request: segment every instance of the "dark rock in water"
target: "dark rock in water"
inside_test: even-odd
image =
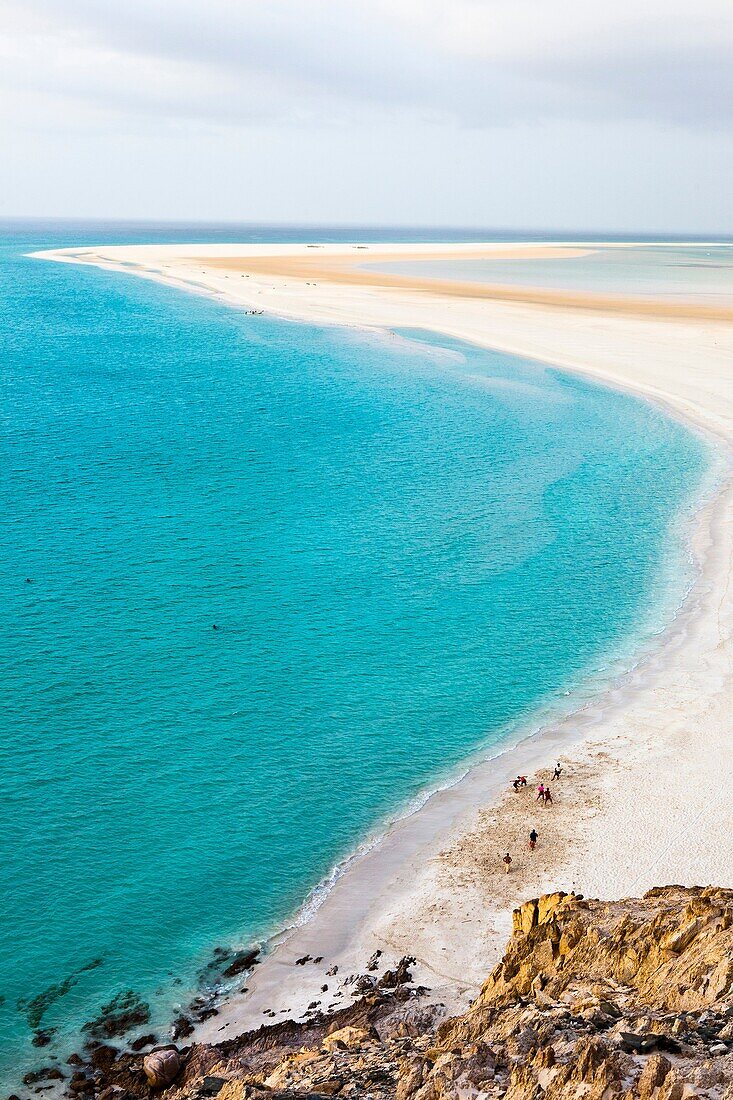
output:
[[[105,1072],[113,1065],[119,1056],[120,1052],[117,1048],[106,1044],[98,1043],[89,1046],[89,1063],[95,1070],[99,1070]]]
[[[40,1030],[42,1019],[48,1008],[64,996],[78,984],[80,975],[97,968],[103,963],[103,958],[95,958],[75,971],[61,982],[53,984],[36,996],[29,999],[22,999],[17,1002],[18,1010],[24,1013],[30,1027],[34,1031]]]
[[[78,1053],[72,1053],[67,1060],[67,1064],[69,1065],[78,1067],[83,1065],[84,1063],[82,1059]]]
[[[248,970],[256,963],[259,953],[258,949],[239,950],[235,955],[233,959],[222,973],[222,978],[231,978],[236,976],[244,971]]]
[[[171,1028],[171,1035],[174,1040],[190,1036],[194,1030],[194,1026],[191,1020],[186,1016],[182,1014],[174,1019]]]
[[[22,999],[18,1001],[17,1006],[20,1011],[24,1012],[29,1025],[33,1031],[39,1030],[44,1015],[48,1008],[68,993],[77,983],[78,979],[74,974],[63,981],[53,985],[31,999]]]
[[[96,1038],[102,1040],[122,1036],[134,1027],[143,1026],[149,1022],[150,1016],[150,1009],[148,1004],[141,1000],[133,991],[125,991],[120,993],[107,1004],[103,1005],[98,1018],[84,1025],[82,1030]]]
[[[154,1088],[163,1088],[171,1084],[181,1069],[181,1060],[176,1047],[170,1047],[153,1052],[145,1057],[143,1063],[143,1070],[150,1085]]]
[[[151,1033],[138,1037],[137,1039],[130,1043],[130,1049],[134,1051],[139,1052],[147,1046],[151,1046],[157,1043],[157,1038],[155,1034]]]
[[[216,1076],[205,1076],[198,1090],[199,1096],[208,1097],[213,1097],[217,1095],[226,1083],[226,1079]]]
[[[220,983],[226,969],[242,952],[234,952],[230,949],[219,946],[214,949],[210,961],[198,971],[198,982],[199,988],[207,989]]]
[[[32,1045],[39,1048],[47,1046],[52,1042],[57,1029],[53,1028],[48,1028],[44,1029],[39,1029],[34,1036],[32,1040]]]
[[[43,1067],[36,1071],[31,1071],[25,1074],[22,1079],[24,1084],[29,1085],[33,1085],[43,1081],[64,1080],[64,1073],[57,1067],[51,1066]]]
[[[190,1003],[189,1007],[190,1019],[194,1022],[201,1022],[218,1014],[219,1010],[213,1003],[213,997],[210,995],[199,995]]]
[[[103,957],[97,957],[80,967],[76,973],[80,974],[91,971],[103,965],[104,960]]]

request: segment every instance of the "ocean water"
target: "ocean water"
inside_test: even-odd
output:
[[[83,1024],[118,993],[131,989],[150,1003],[154,1029],[189,999],[214,949],[260,942],[288,920],[318,882],[368,834],[473,758],[529,727],[540,708],[569,706],[668,619],[691,579],[679,531],[711,465],[707,444],[653,406],[547,367],[422,333],[372,334],[251,317],[207,299],[123,275],[24,258],[33,249],[106,241],[232,239],[231,228],[5,225],[0,243],[0,370],[1,376],[0,609],[0,1078],[10,1085],[21,1071],[69,1055]],[[261,239],[307,239],[312,230],[241,230]],[[30,1040],[36,1027],[55,1029],[52,1046],[35,1051]]]
[[[591,246],[589,253],[551,258],[410,260],[367,264],[362,266],[397,274],[417,275],[422,277],[504,285],[515,285],[677,300],[695,300],[728,305],[733,303],[733,244],[693,245],[688,242],[661,246],[649,244],[622,247]]]

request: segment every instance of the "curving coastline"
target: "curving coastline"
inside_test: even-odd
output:
[[[640,890],[667,877],[681,882],[720,881],[733,863],[732,843],[708,809],[711,775],[733,763],[726,727],[733,682],[729,644],[733,615],[730,581],[733,542],[731,477],[727,473],[716,496],[701,509],[690,544],[700,570],[692,595],[653,650],[598,703],[592,703],[486,764],[474,768],[458,783],[434,794],[418,812],[401,820],[333,886],[314,918],[285,939],[256,972],[246,999],[233,1000],[200,1030],[197,1039],[219,1039],[263,1022],[265,1009],[284,1005],[299,1016],[324,981],[322,969],[293,966],[299,955],[324,955],[324,965],[358,970],[377,948],[390,960],[408,952],[419,956],[419,979],[456,1007],[473,993],[497,957],[517,901],[544,890],[573,887],[603,897]],[[349,282],[333,278],[339,249],[325,249],[322,265],[300,245],[289,248],[152,246],[136,248],[68,250],[48,258],[95,264],[214,294],[241,307],[260,308],[298,319],[370,326],[431,329],[582,372],[657,401],[718,440],[721,466],[728,465],[733,423],[733,397],[726,364],[733,360],[733,324],[701,315],[638,314],[632,309],[609,312],[592,301],[579,310],[572,305],[441,292],[434,287],[374,284],[349,268]],[[560,752],[566,763],[552,856],[525,873],[500,878],[495,852],[517,833],[517,799],[499,797],[516,771],[534,772],[552,763]],[[307,255],[307,280],[297,265]],[[640,854],[639,837],[649,838]]]

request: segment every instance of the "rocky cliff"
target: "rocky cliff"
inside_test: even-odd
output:
[[[99,1046],[66,1086],[73,1095],[110,1100],[150,1095],[148,1079],[156,1067],[175,1078],[165,1089],[166,1099],[219,1096],[219,1100],[294,1100],[338,1096],[376,1100],[420,1100],[504,1098],[508,1100],[632,1100],[681,1100],[689,1096],[733,1100],[733,890],[671,887],[653,889],[642,898],[608,903],[559,893],[528,902],[514,913],[514,931],[505,955],[466,1014],[449,1020],[410,982],[409,959],[398,974],[385,975],[349,1007],[305,1024],[281,1023],[215,1046],[194,1046],[181,1052],[122,1056],[108,1046]]]

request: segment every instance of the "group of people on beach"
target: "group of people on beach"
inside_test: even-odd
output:
[[[553,804],[551,790],[545,783],[540,782],[537,788],[536,801],[540,802],[545,806]],[[518,775],[511,785],[515,792],[527,787],[527,776]],[[539,836],[534,826],[529,833],[528,844],[530,851],[535,850]],[[502,860],[506,873],[510,872],[513,860],[508,850]],[[559,781],[563,769],[559,760],[555,766],[553,773],[553,781]]]

